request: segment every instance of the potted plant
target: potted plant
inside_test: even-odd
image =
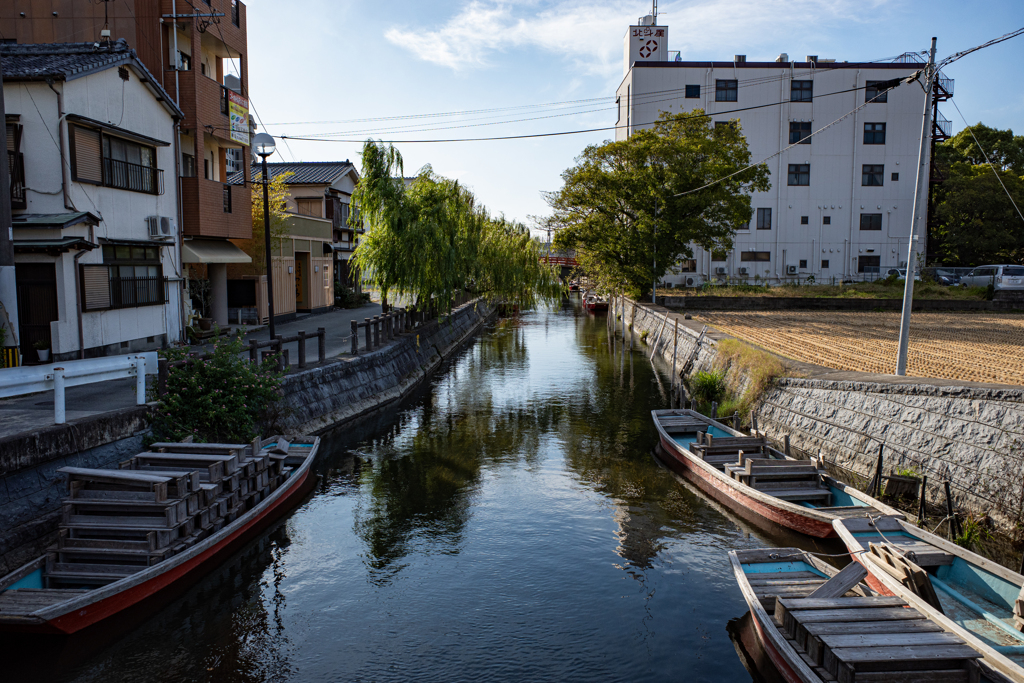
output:
[[[45,340],[41,340],[34,343],[33,347],[36,351],[40,362],[47,362],[50,357],[50,350],[49,345]]]

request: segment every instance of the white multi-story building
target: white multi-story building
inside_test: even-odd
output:
[[[664,280],[677,285],[698,285],[709,279],[780,282],[872,279],[894,267],[906,267],[925,92],[917,82],[879,91],[875,84],[912,75],[922,64],[845,62],[810,57],[794,62],[784,53],[773,62],[747,62],[742,55],[729,62],[668,61],[667,30],[647,17],[647,25],[631,26],[625,37],[625,76],[617,91],[618,117],[616,140],[623,140],[636,130],[651,127],[662,112],[680,113],[702,108],[718,126],[738,119],[754,163],[767,159],[772,188],[752,195],[750,222],[736,230],[733,249],[727,253],[712,253],[695,247],[693,261],[683,263]],[[918,223],[914,249],[922,266],[927,236],[924,219]],[[813,132],[841,118],[839,122],[808,138]]]
[[[182,339],[183,305],[175,155],[176,123],[184,115],[124,41],[106,43],[0,44],[13,215],[13,241],[22,355],[28,363],[37,359],[35,345],[62,360],[157,349]]]

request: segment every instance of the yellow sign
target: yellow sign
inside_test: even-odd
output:
[[[228,90],[229,105],[230,135],[231,140],[248,146],[250,142],[250,136],[248,116],[248,103],[247,99],[234,91]]]

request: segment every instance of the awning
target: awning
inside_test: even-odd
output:
[[[12,217],[12,226],[19,228],[64,228],[83,223],[97,226],[101,219],[89,212],[70,212],[57,214],[17,214]]]
[[[213,263],[217,264],[238,263],[251,263],[251,257],[238,247],[230,242],[219,240],[193,240],[184,241],[182,251],[182,262],[187,263]]]
[[[15,253],[44,253],[52,255],[57,255],[73,250],[91,250],[100,246],[79,237],[64,237],[66,238],[46,239],[13,240],[13,248]]]

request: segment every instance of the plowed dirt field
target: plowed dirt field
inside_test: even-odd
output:
[[[703,312],[694,317],[721,331],[752,343],[782,356],[840,370],[890,374],[895,372],[900,314],[893,312],[865,312],[774,311],[770,312]],[[916,313],[912,315],[907,375],[912,376],[1024,385],[1024,316],[1013,314],[965,313]]]

